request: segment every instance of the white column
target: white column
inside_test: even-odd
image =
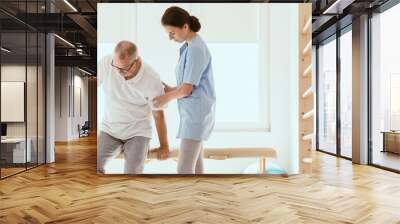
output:
[[[46,121],[46,163],[51,163],[55,161],[55,147],[54,143],[55,123],[55,69],[54,71],[55,65],[55,57],[54,50],[55,46],[54,41],[54,34],[47,34],[46,41],[47,48],[46,55],[46,59],[47,63],[46,72],[46,116],[47,114]]]
[[[363,164],[368,164],[368,38],[368,15],[363,15],[353,20],[352,28],[353,30],[352,39],[352,53],[353,51],[352,60],[353,64],[352,69],[353,69],[352,90],[353,97],[352,104],[352,159],[354,163]]]

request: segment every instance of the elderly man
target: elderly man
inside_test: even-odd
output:
[[[164,89],[161,81],[157,73],[149,66],[141,61],[137,54],[137,49],[134,43],[127,41],[120,41],[115,48],[114,54],[103,57],[98,64],[98,86],[102,86],[104,93],[104,118],[100,127],[100,131],[98,137],[98,143],[97,164],[98,172],[104,173],[104,168],[107,163],[121,152],[119,149],[123,151],[125,162],[124,173],[129,174],[138,174],[142,173],[149,148],[152,130],[151,119],[151,115],[153,115],[155,122],[159,140],[161,146],[156,150],[159,159],[167,159],[169,150],[167,136],[166,125],[162,108],[154,108],[152,104],[152,99],[165,93]]]

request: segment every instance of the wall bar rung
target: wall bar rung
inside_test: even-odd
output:
[[[309,88],[303,93],[302,98],[306,98],[312,94],[313,92],[313,88],[311,87]]]
[[[312,162],[312,158],[310,157],[304,157],[303,160],[304,163],[308,163],[311,164]]]
[[[311,110],[305,113],[304,114],[302,117],[303,119],[307,119],[313,116],[314,114],[314,109]]]
[[[302,75],[304,76],[302,77],[308,76],[306,75],[311,74],[312,66],[312,64],[310,64],[304,71]]]
[[[307,34],[308,32],[308,30],[312,23],[312,18],[310,17],[305,24],[302,30],[303,35],[304,34]]]
[[[309,41],[304,48],[302,53],[304,54],[302,55],[306,55],[309,50],[311,50],[312,45],[312,41]]]
[[[314,134],[312,133],[310,134],[304,135],[302,139],[305,141],[306,141],[312,140]]]

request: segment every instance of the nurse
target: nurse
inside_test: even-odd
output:
[[[166,94],[158,97],[153,100],[156,107],[161,107],[170,101],[177,99],[180,118],[180,123],[177,138],[181,139],[180,149],[178,161],[178,174],[200,174],[204,172],[203,161],[203,142],[209,139],[214,127],[215,119],[215,109],[216,99],[214,85],[211,55],[204,41],[197,33],[201,27],[199,20],[180,7],[170,7],[164,13],[162,17],[161,22],[170,39],[183,44],[180,49],[180,53],[179,61],[176,67],[176,73],[177,87],[171,87],[164,84],[165,88]]]

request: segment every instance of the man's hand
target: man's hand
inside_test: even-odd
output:
[[[161,160],[167,159],[169,155],[169,148],[167,131],[165,119],[164,114],[165,113],[161,110],[162,111],[153,111],[153,115],[155,122],[156,127],[159,140],[160,146],[159,148],[155,149],[155,151],[151,151],[151,153],[157,153],[157,158]]]
[[[164,160],[168,159],[169,155],[169,147],[167,146],[160,146],[160,147],[155,149],[150,152],[155,153],[157,153],[157,159],[160,160]]]
[[[129,69],[129,71],[124,74],[124,77],[129,79],[130,78],[134,77],[135,76],[136,76],[140,69],[142,64],[141,59],[139,56],[136,60],[135,64]]]

